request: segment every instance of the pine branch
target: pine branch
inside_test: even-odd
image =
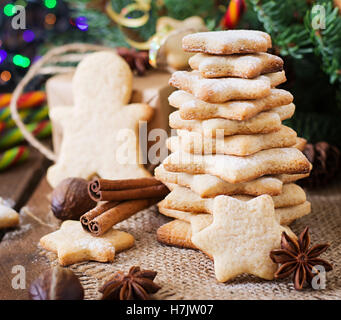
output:
[[[289,55],[297,59],[302,58],[304,54],[312,52],[311,43],[308,32],[302,22],[305,14],[308,9],[308,5],[305,1],[289,0],[284,1],[266,0],[248,0],[249,8],[255,11],[260,22],[262,22],[265,31],[271,35],[275,46],[279,49],[281,55],[285,56]]]
[[[270,0],[248,0],[249,9],[253,10],[262,24],[265,31],[271,35],[275,47],[281,55],[291,57],[294,59],[310,59],[310,53],[315,54],[320,60],[321,65],[320,67],[329,78],[329,83],[334,84],[335,96],[335,103],[338,109],[341,110],[341,17],[339,13],[338,8],[334,8],[333,1],[329,0],[302,1],[292,0],[280,1]],[[317,19],[318,10],[314,13],[314,5],[322,5],[325,9],[325,21],[326,29],[322,30],[314,30],[312,22]]]
[[[332,1],[321,0],[316,3],[324,6],[325,10],[325,24],[326,28],[321,30],[315,30],[312,23],[319,12],[313,13],[312,10],[308,11],[305,18],[305,27],[309,32],[310,38],[314,46],[314,53],[322,59],[322,68],[325,73],[329,75],[331,84],[338,82],[341,91],[341,19],[338,8],[334,8]]]
[[[167,15],[171,17],[179,20],[183,20],[194,15],[200,16],[204,18],[212,18],[217,14],[217,10],[214,5],[214,1],[200,0],[164,0],[164,5],[167,11]]]

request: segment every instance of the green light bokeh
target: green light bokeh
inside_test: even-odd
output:
[[[55,7],[57,5],[57,1],[55,0],[44,0],[44,4],[47,8],[51,9]]]
[[[18,54],[13,57],[13,63],[17,66],[24,68],[27,68],[30,64],[31,62],[29,58],[21,55],[19,54]]]
[[[11,17],[9,16],[13,16],[16,12],[15,6],[12,4],[8,4],[4,7],[3,11],[5,15]]]

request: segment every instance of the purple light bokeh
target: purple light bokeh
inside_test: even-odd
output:
[[[5,60],[7,56],[7,52],[4,50],[0,50],[0,64]]]
[[[80,16],[81,17],[77,17],[75,21],[76,25],[77,28],[82,31],[87,31],[89,26],[88,26],[87,22],[87,18],[86,17]]]
[[[34,63],[41,59],[43,57],[40,55],[38,55],[34,57],[32,63]]]
[[[25,30],[23,34],[23,37],[24,41],[29,42],[33,41],[35,39],[35,35],[33,31],[29,30]]]

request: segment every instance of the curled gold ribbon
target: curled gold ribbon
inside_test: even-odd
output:
[[[151,0],[136,0],[135,3],[130,4],[123,8],[119,14],[114,10],[112,6],[111,1],[108,1],[105,8],[106,12],[111,19],[120,27],[123,33],[122,27],[134,28],[138,28],[144,25],[148,22],[150,16],[149,11],[151,7]],[[131,46],[139,50],[149,50],[151,38],[145,42],[141,42],[135,41],[125,36],[126,42]],[[137,18],[131,18],[127,17],[128,14],[135,11],[139,11],[144,13],[141,17]]]
[[[149,11],[151,7],[151,0],[136,0],[135,3],[130,4],[123,8],[119,14],[114,10],[110,0],[106,5],[106,11],[110,18],[118,24],[118,25],[131,28],[137,28],[142,26],[148,22],[149,18]],[[141,17],[137,18],[131,18],[127,17],[128,14],[135,11],[139,11],[144,13]]]
[[[151,8],[151,0],[135,0],[135,2],[128,5],[123,8],[120,13],[117,12],[113,9],[111,1],[109,0],[105,7],[106,12],[111,19],[115,22],[124,34],[123,27],[132,28],[137,28],[141,27],[147,23],[150,16],[149,12]],[[125,41],[132,47],[139,50],[149,50],[149,61],[152,66],[156,68],[158,64],[158,57],[160,49],[166,41],[167,37],[172,30],[173,32],[173,27],[167,25],[152,36],[145,42],[141,42],[130,39],[128,36],[124,35]],[[144,14],[138,18],[130,18],[126,16],[133,12],[141,12]]]

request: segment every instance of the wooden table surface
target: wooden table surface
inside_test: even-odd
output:
[[[20,229],[4,230],[0,230],[0,299],[28,299],[28,293],[27,289],[29,285],[48,265],[44,259],[38,259],[39,252],[37,249],[37,244],[41,236],[53,230],[52,225],[58,223],[52,219],[50,214],[48,221],[46,216],[49,211],[49,202],[48,195],[52,191],[44,176],[49,163],[39,152],[31,147],[30,156],[27,162],[0,173],[0,197],[12,205],[12,207],[19,211],[25,205],[26,209],[21,212],[20,223]],[[13,269],[17,265],[24,266],[26,279],[25,284],[26,289],[14,289],[12,284],[15,280],[16,273],[12,273]],[[34,218],[24,212],[34,212],[35,218]]]
[[[30,147],[30,155],[27,161],[4,171],[0,173],[0,195],[3,199],[8,200],[13,207],[18,210],[24,205],[32,194],[43,175],[44,175],[49,162],[46,158],[35,149]]]

